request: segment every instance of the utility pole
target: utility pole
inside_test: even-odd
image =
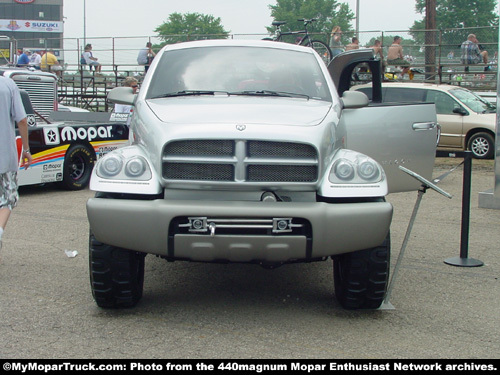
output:
[[[426,15],[425,50],[426,80],[435,80],[435,76],[436,68],[435,64],[436,62],[436,47],[437,42],[436,38],[437,34],[436,27],[437,29],[436,16],[436,0],[426,0]]]

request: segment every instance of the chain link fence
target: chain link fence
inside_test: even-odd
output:
[[[447,63],[454,63],[459,64],[461,54],[460,47],[469,34],[475,34],[482,50],[487,50],[492,64],[496,66],[498,50],[498,27],[477,27],[475,28],[467,28],[413,31],[408,30],[362,31],[357,34],[352,31],[344,32],[342,36],[342,45],[347,46],[354,36],[358,37],[361,47],[370,47],[376,39],[381,41],[385,57],[395,35],[401,36],[403,52],[410,62],[420,66]],[[85,45],[92,44],[93,48],[93,53],[103,65],[116,66],[126,65],[131,67],[137,65],[136,58],[139,50],[149,42],[156,46],[160,46],[163,40],[188,41],[204,39],[219,39],[225,37],[224,35],[171,35],[161,39],[156,36],[118,37],[104,37],[63,39],[62,46],[59,39],[30,39],[16,40],[16,49],[26,48],[42,51],[50,49],[56,50],[60,59],[69,66],[77,66]],[[270,36],[266,34],[229,34],[226,38],[235,39],[262,39]],[[331,35],[322,33],[310,33],[312,37],[328,43]],[[6,41],[0,41],[0,49],[4,50],[9,48]],[[10,62],[14,61],[11,55]]]
[[[395,36],[401,36],[404,58],[409,62],[416,73],[413,80],[437,83],[448,83],[461,85],[480,90],[496,90],[497,76],[498,40],[498,27],[476,27],[451,29],[414,31],[408,30],[380,30],[355,32],[351,31],[343,32],[341,42],[344,47],[351,43],[353,37],[358,37],[360,48],[373,46],[375,40],[381,40],[384,58]],[[164,40],[179,42],[206,39],[219,39],[224,38],[244,40],[255,40],[269,38],[270,34],[230,34],[226,35],[171,35],[161,38],[156,36],[117,37],[69,38],[41,39],[37,38],[13,41],[14,48],[7,40],[0,39],[0,65],[12,64],[14,60],[13,51],[25,48],[43,52],[52,49],[65,68],[64,82],[72,81],[73,92],[94,92],[96,81],[85,81],[86,87],[84,91],[84,78],[92,74],[88,69],[79,63],[86,44],[91,44],[93,56],[102,64],[102,72],[106,79],[114,82],[108,86],[118,85],[125,76],[134,75],[140,80],[144,73],[144,67],[137,63],[138,52],[150,41],[157,50]],[[469,34],[476,34],[481,50],[487,50],[489,71],[484,72],[485,64],[480,64],[467,70],[461,61],[461,45],[467,38]],[[330,33],[310,33],[311,38],[330,43]],[[75,89],[80,84],[80,89]]]

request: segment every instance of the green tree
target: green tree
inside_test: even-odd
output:
[[[168,20],[161,25],[157,27],[154,31],[158,33],[158,37],[163,41],[161,45],[154,47],[160,47],[167,44],[173,44],[178,42],[195,40],[212,39],[225,39],[229,36],[229,31],[226,31],[221,23],[221,19],[213,16],[197,13],[188,13],[184,14],[176,13],[169,14]]]
[[[438,28],[441,29],[467,27],[475,27],[494,26],[498,25],[498,16],[495,12],[497,0],[436,0],[436,20]],[[416,0],[416,4],[415,8],[418,13],[425,14],[426,0]],[[416,21],[414,25],[425,25],[425,16],[423,21]]]
[[[495,12],[497,0],[436,0],[436,19],[437,29],[442,30],[442,37],[441,44],[452,46],[465,40],[468,34],[472,33],[476,34],[479,40],[484,42],[488,41],[492,42],[497,40],[498,30],[493,27],[498,25],[498,16]],[[424,15],[423,19],[419,21],[415,21],[411,29],[412,34],[416,41],[423,44],[425,40],[425,33],[418,31],[426,29],[426,19],[425,15],[426,7],[426,0],[416,0],[416,4],[415,8],[417,12]]]
[[[274,21],[285,21],[288,23],[280,28],[283,31],[292,31],[303,30],[303,22],[298,21],[298,19],[307,19],[316,18],[316,21],[308,25],[308,31],[312,33],[321,33],[324,35],[316,35],[314,39],[323,39],[326,43],[333,27],[338,25],[345,31],[351,29],[351,21],[355,18],[354,14],[346,3],[340,3],[335,0],[277,0],[275,5],[270,5],[271,15]],[[273,25],[266,28],[271,35],[277,30]]]

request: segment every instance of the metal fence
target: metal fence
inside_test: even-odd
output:
[[[392,37],[397,35],[402,37],[402,46],[405,54],[415,63],[422,64],[435,58],[437,64],[448,60],[460,63],[460,45],[471,33],[476,35],[482,48],[488,51],[491,60],[496,62],[498,51],[498,27],[477,27],[475,28],[464,28],[414,31],[406,30],[392,30],[360,31],[357,35],[360,41],[360,46],[367,47],[371,45],[371,41],[378,39],[382,41],[385,54],[392,41]],[[103,65],[112,66],[129,66],[138,70],[136,59],[138,51],[145,46],[147,42],[151,42],[155,45],[159,45],[162,40],[156,36],[139,36],[135,37],[104,37],[63,39],[63,48],[59,52],[61,59],[69,68],[79,65],[79,59],[85,45],[89,42],[93,47],[93,53]],[[44,51],[51,42],[47,39],[27,39],[16,41],[18,49],[27,48]],[[222,35],[171,35],[177,40],[186,41],[204,39],[222,38]],[[261,39],[270,35],[264,34],[228,34],[229,39]],[[346,46],[355,34],[354,32],[344,32],[342,41]],[[329,42],[330,34],[313,34],[314,38]]]
[[[357,34],[353,32],[343,32],[342,43],[346,45],[351,42],[352,37],[357,36],[360,41],[360,47],[370,47],[376,39],[381,41],[385,57],[395,35],[401,36],[404,56],[415,67],[421,68],[425,74],[415,76],[415,80],[423,80],[431,82],[460,84],[473,88],[496,90],[496,83],[498,47],[498,27],[477,27],[452,29],[415,31],[407,30],[388,30],[362,31]],[[138,36],[136,37],[117,37],[67,38],[63,39],[63,48],[55,51],[65,68],[63,82],[69,82],[74,87],[69,91],[83,93],[92,97],[97,81],[89,81],[89,77],[95,77],[87,68],[79,63],[85,44],[92,44],[93,55],[102,65],[104,80],[112,80],[116,86],[124,76],[136,75],[140,80],[145,68],[137,63],[138,52],[149,42],[159,46],[163,41],[157,36]],[[460,60],[461,54],[460,47],[469,34],[476,34],[482,50],[487,50],[492,71],[485,73],[475,70],[467,74]],[[29,39],[15,41],[15,49],[29,48],[33,50],[45,50],[52,44],[49,40]],[[172,35],[176,40],[185,41],[220,38],[226,36],[216,35]],[[229,34],[227,38],[256,40],[266,38],[269,34]],[[330,34],[311,34],[313,38],[329,42]],[[0,50],[5,51],[4,41],[0,41]],[[109,82],[104,87],[113,87]],[[77,93],[65,97],[76,97]],[[4,58],[1,64],[8,59]]]

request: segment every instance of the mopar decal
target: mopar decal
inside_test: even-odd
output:
[[[46,145],[56,145],[60,144],[60,140],[58,128],[56,127],[44,127],[43,130],[45,142]]]
[[[31,114],[28,114],[27,116],[27,120],[28,126],[33,127],[37,125],[36,120],[36,119],[35,115]]]
[[[129,117],[130,113],[126,113],[112,112],[109,121],[116,122],[127,122],[127,121]]]
[[[118,149],[118,146],[102,146],[97,148],[96,153],[97,159],[99,159],[108,153],[117,149]]]
[[[64,127],[61,132],[62,141],[71,141],[80,139],[81,140],[86,140],[91,141],[97,137],[104,138],[111,138],[111,132],[114,126],[100,126],[98,127],[93,127],[85,128],[81,127],[76,129],[72,127]]]
[[[62,168],[62,164],[60,163],[58,164],[47,164],[43,165],[43,171],[45,171],[58,170]]]

